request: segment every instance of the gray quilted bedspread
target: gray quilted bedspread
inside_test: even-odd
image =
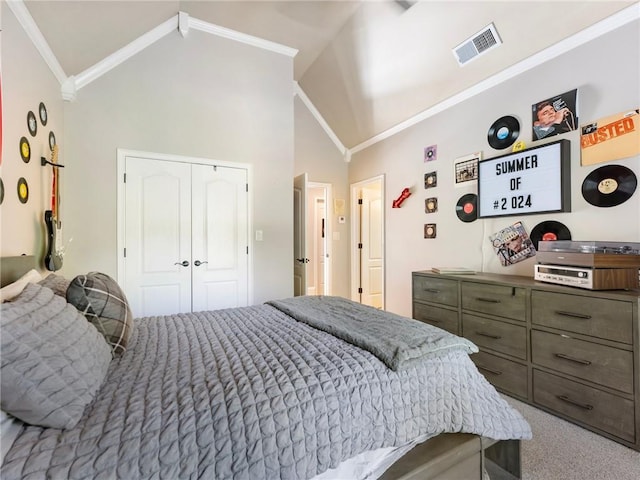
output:
[[[251,307],[137,320],[128,351],[111,362],[106,380],[76,427],[65,430],[27,426],[7,453],[0,477],[4,479],[148,479],[308,479],[363,451],[381,447],[402,445],[421,435],[448,432],[470,432],[497,439],[530,438],[530,427],[517,411],[513,410],[478,372],[465,351],[456,349],[401,371],[392,371],[371,353],[293,319],[267,304]]]
[[[393,370],[403,369],[415,362],[430,356],[439,355],[451,349],[463,349],[468,353],[478,353],[478,347],[468,340],[431,325],[384,311],[337,296],[309,295],[266,302],[296,319],[335,336],[372,353]]]

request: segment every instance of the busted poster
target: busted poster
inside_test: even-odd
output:
[[[640,154],[640,109],[635,109],[599,119],[589,124],[581,126],[581,165],[585,166],[610,161],[626,158]]]

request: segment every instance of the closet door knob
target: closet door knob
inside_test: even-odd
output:
[[[204,264],[208,263],[208,261],[204,261],[202,262],[198,260],[197,259],[194,263],[194,264],[196,267],[201,265]]]
[[[180,265],[184,267],[185,267],[189,266],[189,262],[186,260],[182,261],[184,262],[177,262],[173,264],[176,265]]]

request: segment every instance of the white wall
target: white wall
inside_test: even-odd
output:
[[[575,131],[535,143],[531,141],[531,104],[578,87],[578,112],[581,125],[612,114],[637,108],[640,104],[640,22],[635,21],[497,86],[354,155],[349,166],[349,181],[353,183],[380,174],[386,174],[386,309],[405,315],[411,315],[411,272],[438,266],[465,266],[481,271],[532,276],[535,257],[508,267],[502,267],[487,238],[491,234],[520,220],[529,231],[543,220],[556,220],[568,226],[574,240],[640,242],[640,211],[639,192],[622,205],[606,208],[594,207],[583,199],[580,189],[584,178],[594,169],[607,164],[621,164],[631,169],[640,177],[640,156],[586,167],[580,165],[579,131]],[[521,126],[520,138],[529,147],[565,138],[571,141],[572,212],[568,213],[501,218],[464,223],[457,218],[454,207],[464,193],[477,193],[476,187],[454,188],[453,160],[471,153],[482,150],[484,159],[510,152],[493,150],[487,143],[487,132],[493,121],[505,115],[512,115],[519,119]],[[413,194],[400,209],[391,209],[391,203],[405,187],[411,187]],[[424,190],[424,174],[433,169],[438,173],[438,187]],[[423,148],[437,143],[438,160],[423,163]],[[425,198],[438,196],[439,209],[437,213],[425,214]],[[437,223],[437,239],[423,239],[424,223]]]

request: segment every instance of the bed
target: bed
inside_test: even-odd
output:
[[[69,300],[68,280],[54,276],[24,285],[19,295],[2,304],[2,420],[12,428],[2,431],[3,460],[0,474],[1,478],[106,478],[315,479],[414,478],[412,472],[423,471],[417,478],[432,478],[424,465],[434,465],[434,472],[461,464],[463,456],[483,462],[488,445],[511,445],[493,457],[518,476],[520,440],[532,437],[529,425],[478,372],[468,355],[477,350],[472,343],[431,326],[339,298],[318,296],[281,299],[248,307],[157,317],[125,319],[129,331],[119,337],[104,331],[99,312]],[[33,257],[11,274],[12,280],[33,266]],[[92,290],[85,276],[80,276],[84,292]]]

